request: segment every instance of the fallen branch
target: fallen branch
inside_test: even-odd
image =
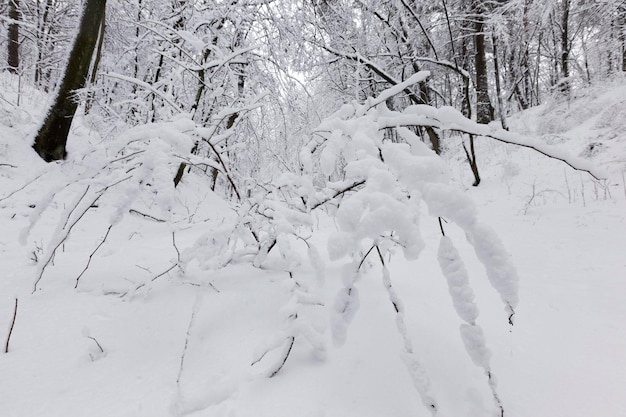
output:
[[[14,312],[11,324],[7,338],[5,346],[5,353],[8,353],[10,340],[14,327],[15,322],[18,308],[18,300],[19,299],[15,298],[15,303]]]
[[[154,221],[159,223],[163,223],[166,221],[165,220],[157,218],[148,214],[143,213],[138,211],[134,209],[130,209],[129,212],[129,214],[133,214],[138,215],[143,217]]]
[[[9,198],[20,191],[21,191],[33,183],[41,177],[44,175],[42,173],[26,183],[21,187],[15,190],[7,195],[0,198],[0,202]]]
[[[95,361],[100,359],[105,356],[106,356],[106,353],[102,346],[96,338],[88,335],[86,337],[94,342],[97,347],[99,351],[100,352],[89,353],[89,356],[92,362],[96,362]]]
[[[143,283],[134,288],[133,292],[135,292],[144,287],[150,282],[154,282],[155,281],[159,278],[165,275],[171,271],[179,265],[180,264],[176,263],[175,264],[171,266],[166,270],[152,278],[151,280]],[[120,295],[123,297],[127,295],[128,291]]]
[[[101,353],[104,353],[104,350],[101,345],[96,338],[95,338],[91,336],[86,336],[90,339],[94,341]]]
[[[192,328],[198,311],[200,307],[200,296],[197,292],[195,298],[192,308],[188,324],[185,338],[185,342],[181,356],[180,361],[179,368],[176,380],[177,387],[180,391],[180,383],[184,369],[184,365],[189,344],[190,337]]]

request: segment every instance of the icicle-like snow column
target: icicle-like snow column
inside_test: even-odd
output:
[[[404,319],[405,313],[404,306],[398,295],[392,285],[389,271],[378,248],[377,249],[382,265],[382,272],[383,284],[387,291],[391,302],[396,313],[396,325],[404,343],[403,360],[415,387],[425,407],[435,416],[439,414],[439,407],[431,391],[430,380],[422,364],[414,353],[412,341],[407,331]]]
[[[473,362],[484,370],[487,377],[494,401],[499,410],[500,415],[504,415],[504,408],[497,392],[497,385],[490,366],[490,359],[491,353],[487,347],[484,334],[480,326],[476,322],[479,312],[474,300],[474,293],[469,283],[468,274],[461,257],[449,237],[443,236],[440,241],[438,252],[438,260],[442,271],[447,281],[449,292],[455,309],[458,315],[465,323],[460,325],[460,334],[466,350]]]
[[[507,312],[509,324],[513,325],[513,318],[518,301],[518,276],[508,254],[496,234],[487,226],[478,221],[475,207],[469,198],[456,189],[446,184],[428,184],[422,188],[424,200],[427,204],[431,214],[443,217],[448,220],[454,222],[462,228],[466,234],[468,240],[473,246],[478,259],[485,268],[490,284],[499,294]]]

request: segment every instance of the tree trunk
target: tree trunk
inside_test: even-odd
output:
[[[104,18],[106,6],[106,0],[86,0],[77,35],[70,53],[69,59],[54,102],[49,110],[45,119],[35,138],[33,148],[47,162],[64,159],[66,155],[66,144],[73,117],[79,104],[75,96],[75,91],[85,87],[93,54],[98,38],[100,26]]]
[[[621,40],[622,65],[622,72],[626,72],[626,5],[622,4],[618,10],[617,29],[618,36]]]
[[[501,124],[503,129],[508,130],[505,111],[502,96],[500,80],[500,76],[498,56],[497,40],[495,34],[492,33],[493,54],[494,60],[495,81],[497,98],[498,107]]]
[[[41,86],[45,81],[44,89],[47,93],[48,89],[48,80],[45,80],[44,68],[43,63],[45,54],[51,52],[49,47],[51,43],[49,38],[52,32],[51,26],[53,25],[51,15],[51,11],[54,7],[53,0],[46,0],[43,12],[39,17],[40,11],[39,1],[37,7],[38,18],[37,27],[37,60],[35,64],[35,73],[34,80],[36,85]]]
[[[560,89],[563,93],[568,94],[570,89],[569,84],[569,52],[570,48],[569,41],[569,32],[568,28],[570,8],[570,0],[563,0],[563,10],[561,24],[561,73],[562,79],[560,83]]]
[[[92,87],[96,82],[98,70],[102,55],[106,25],[106,20],[104,16],[100,25],[97,45],[90,76],[89,83]],[[85,105],[85,114],[88,114],[90,111],[93,103],[94,97],[94,92],[92,88],[88,95]]]
[[[19,61],[19,27],[18,22],[20,18],[19,9],[19,0],[9,0],[9,9],[8,16],[11,21],[8,28],[8,49],[7,62],[9,71],[16,74],[19,70],[20,59]]]
[[[475,1],[473,7],[475,15],[474,32],[475,59],[474,62],[475,66],[477,103],[476,106],[476,119],[478,123],[487,124],[493,120],[493,113],[488,91],[488,72],[486,54],[484,28],[484,19],[482,6],[479,1]]]

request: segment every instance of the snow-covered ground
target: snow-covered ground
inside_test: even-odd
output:
[[[0,120],[0,375],[0,417],[146,416],[311,417],[428,416],[402,359],[405,342],[396,325],[397,316],[384,285],[381,267],[375,256],[367,259],[367,271],[357,282],[361,303],[341,347],[331,342],[330,311],[342,279],[341,262],[331,262],[323,249],[324,276],[306,260],[306,245],[294,246],[305,260],[292,277],[281,268],[274,252],[259,269],[242,260],[219,269],[190,264],[183,275],[177,267],[164,274],[202,233],[218,236],[221,224],[234,212],[211,192],[198,194],[192,181],[177,192],[188,212],[176,214],[174,226],[131,213],[110,229],[104,206],[89,210],[59,249],[33,292],[42,257],[68,201],[58,197],[40,215],[41,193],[52,188],[62,175],[59,165],[47,166],[30,151],[27,135],[36,123],[42,100],[35,92],[23,96],[20,108],[3,102]],[[480,311],[479,321],[492,354],[491,369],[507,417],[553,417],[626,416],[626,301],[626,100],[626,86],[613,85],[591,90],[569,104],[551,103],[512,118],[513,130],[530,135],[546,134],[542,138],[592,160],[608,172],[609,180],[600,182],[534,152],[480,138],[477,148],[483,183],[475,189],[458,143],[452,142],[445,156],[453,180],[475,200],[481,220],[493,227],[510,253],[520,275],[520,301],[512,328],[500,301],[462,231],[453,225],[444,226],[466,264]],[[459,335],[460,324],[436,257],[441,233],[437,219],[425,215],[421,225],[426,247],[417,261],[405,261],[399,252],[388,262],[391,282],[404,306],[406,333],[430,380],[442,416],[493,416],[495,409],[486,374],[470,360]],[[321,334],[323,345],[315,345],[315,338],[297,337],[284,367],[272,378],[267,377],[288,347],[293,308],[289,301],[297,282],[315,283],[324,278],[317,300],[298,312],[297,318]],[[70,145],[83,150],[100,139],[87,119],[74,129]],[[321,249],[335,226],[332,220],[319,213],[312,241]],[[3,353],[17,298],[19,304],[8,353]],[[22,245],[19,240],[30,220],[38,220]]]

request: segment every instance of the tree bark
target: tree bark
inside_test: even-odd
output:
[[[102,53],[104,41],[105,32],[106,28],[106,19],[107,18],[103,17],[100,25],[97,45],[90,76],[89,81],[90,86],[92,86],[96,83],[99,66],[102,57]],[[89,93],[85,105],[85,114],[88,114],[90,112],[94,99],[95,95],[93,89]]]
[[[488,72],[486,54],[484,28],[484,13],[482,5],[479,0],[473,2],[473,10],[475,18],[474,27],[475,65],[477,105],[476,103],[476,118],[478,123],[487,124],[493,120],[493,113],[488,91]]]
[[[18,22],[20,18],[19,9],[19,0],[9,0],[9,9],[8,16],[11,21],[8,28],[8,51],[7,60],[8,68],[11,73],[17,73],[19,70],[20,59],[19,54],[19,27]]]
[[[48,80],[46,80],[45,69],[43,65],[44,57],[46,54],[51,52],[51,42],[49,38],[52,32],[53,19],[51,11],[54,6],[53,0],[46,0],[42,14],[38,3],[37,12],[38,16],[37,21],[37,59],[35,65],[35,73],[34,80],[36,85],[40,86],[45,82],[44,89],[47,93],[48,89]]]
[[[66,158],[66,147],[67,139],[73,118],[78,106],[78,102],[75,96],[76,91],[84,87],[87,80],[93,53],[96,45],[101,24],[104,18],[106,6],[106,0],[86,0],[77,35],[71,50],[68,62],[55,99],[44,121],[35,138],[33,148],[47,162]]]
[[[621,68],[622,72],[626,72],[626,4],[622,4],[618,10],[618,36],[621,40]]]
[[[570,4],[570,0],[563,0],[563,7],[561,23],[561,75],[563,79],[560,82],[560,89],[563,93],[568,94],[570,89],[568,80],[569,76],[569,53],[570,49],[569,34],[568,24],[569,25]]]
[[[504,105],[502,98],[502,94],[500,80],[500,74],[498,56],[497,40],[495,34],[492,33],[493,54],[494,64],[495,80],[497,99],[499,113],[501,124],[503,129],[508,130],[508,126],[506,121],[506,117]]]

